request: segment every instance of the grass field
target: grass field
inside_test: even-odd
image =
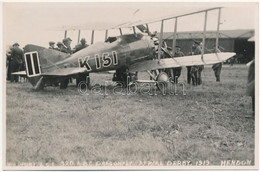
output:
[[[6,159],[8,165],[19,165],[30,162],[41,163],[54,163],[54,165],[91,165],[91,162],[120,162],[133,161],[133,165],[141,165],[139,161],[144,162],[162,162],[164,166],[167,161],[192,161],[194,166],[195,161],[201,160],[209,161],[211,165],[220,165],[222,160],[250,160],[254,165],[254,152],[255,148],[254,139],[255,130],[254,119],[245,117],[252,115],[251,106],[251,98],[245,95],[247,76],[247,67],[243,65],[223,66],[220,83],[215,82],[215,78],[211,67],[206,67],[203,73],[203,86],[186,86],[186,95],[182,95],[179,88],[179,95],[143,95],[139,94],[131,95],[112,95],[112,86],[108,86],[108,95],[89,93],[89,95],[79,93],[76,87],[71,84],[67,90],[61,90],[56,87],[47,87],[44,91],[36,92],[29,83],[7,83],[6,88],[7,92],[6,123]],[[111,74],[90,74],[92,83],[102,84],[112,78]],[[183,68],[180,80],[186,81],[186,68]],[[145,73],[139,76],[144,77]]]

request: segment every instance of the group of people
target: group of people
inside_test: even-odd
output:
[[[196,65],[192,66],[187,66],[187,83],[195,86],[203,84],[202,83],[202,76],[201,74],[204,69],[204,65]],[[191,53],[190,51],[189,55],[198,55],[202,54],[202,42],[198,41],[194,41],[194,42],[191,48]],[[180,77],[181,73],[182,67],[178,67],[167,70],[172,70],[172,74],[170,71],[169,74],[174,80],[174,82],[178,83],[178,78]],[[215,64],[212,66],[216,79],[217,82],[220,82],[220,75],[222,66],[222,62]],[[183,52],[181,51],[181,47],[179,46],[175,46],[176,50],[173,58],[185,56]],[[214,51],[215,52],[220,52],[220,50],[215,48]]]
[[[20,48],[18,47],[21,46],[17,43],[14,43],[9,49],[6,54],[7,58],[7,80],[13,82],[18,82],[18,75],[12,75],[12,73],[25,70],[25,64],[23,56],[24,54],[23,50]],[[63,52],[68,54],[72,54],[84,48],[88,47],[88,45],[86,42],[85,38],[83,38],[81,39],[79,44],[76,45],[72,50],[71,45],[72,40],[68,37],[63,39],[62,42],[57,42],[57,43],[55,48],[55,42],[51,41],[49,43],[49,49],[51,49]]]
[[[202,81],[201,77],[201,73],[204,68],[204,66],[202,65],[197,65],[193,66],[187,66],[187,80],[188,84],[191,84],[191,81],[194,86],[201,85]],[[166,71],[170,71],[169,73],[172,78],[173,78],[175,83],[178,83],[178,78],[180,77],[181,73],[182,67],[177,67],[175,68],[169,69]],[[197,41],[194,41],[194,44],[192,45],[191,52],[190,51],[189,55],[197,55],[201,54],[202,50],[202,46],[201,42]],[[179,57],[185,56],[183,52],[181,51],[181,47],[179,46],[175,46],[176,50],[174,56],[174,58]]]
[[[49,43],[49,49],[51,49],[63,52],[63,53],[72,54],[89,46],[86,42],[85,38],[83,38],[81,39],[79,44],[77,44],[72,50],[71,45],[72,39],[68,37],[66,38],[64,38],[62,42],[57,42],[57,47],[55,47],[55,42],[51,41]],[[69,82],[72,83],[72,78],[64,80],[60,84],[60,87],[62,89],[66,89],[68,85]],[[77,83],[78,85],[78,80],[82,77],[84,78],[90,74],[87,74],[83,76],[80,75],[77,79]],[[56,82],[55,86],[58,86],[59,84],[57,83]]]
[[[202,83],[202,78],[201,74],[204,69],[204,65],[196,65],[192,66],[188,66],[187,69],[188,73],[187,71],[187,81],[189,85],[192,81],[192,85],[197,86],[197,85],[201,85]],[[198,55],[202,54],[202,43],[198,41],[194,41],[194,43],[191,48],[191,53],[190,51],[189,55]]]
[[[64,38],[62,42],[57,42],[56,46],[58,47],[55,47],[55,42],[51,41],[49,43],[49,49],[57,50],[68,54],[72,54],[80,50],[89,46],[86,42],[85,38],[82,38],[79,44],[77,45],[72,49],[71,46],[72,39],[68,37],[69,38]]]

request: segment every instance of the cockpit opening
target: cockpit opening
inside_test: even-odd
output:
[[[109,37],[104,41],[107,43],[111,43],[117,40],[117,37]]]

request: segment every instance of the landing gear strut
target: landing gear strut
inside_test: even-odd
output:
[[[78,78],[76,79],[76,83],[77,87],[81,87],[81,89],[85,89],[87,85],[87,88],[90,88],[90,82],[89,73],[85,73],[83,74],[79,74]],[[80,84],[83,83],[85,84]]]
[[[127,72],[127,69],[118,69],[117,68],[116,73],[114,73],[112,81],[116,81],[115,82],[123,84],[124,87],[127,87],[127,84],[131,83],[133,80],[137,80],[137,73],[132,74],[132,73]]]
[[[60,85],[60,89],[66,89],[68,87],[69,79],[65,79],[64,81],[61,81]]]

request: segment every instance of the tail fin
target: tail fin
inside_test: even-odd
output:
[[[29,44],[24,47],[24,59],[26,68],[26,72],[29,82],[33,85],[35,89],[39,89],[43,88],[44,84],[44,80],[42,74],[49,71],[54,67],[55,67],[55,63],[56,63],[65,59],[65,58],[69,56],[69,55],[56,50],[48,49],[38,46]]]

